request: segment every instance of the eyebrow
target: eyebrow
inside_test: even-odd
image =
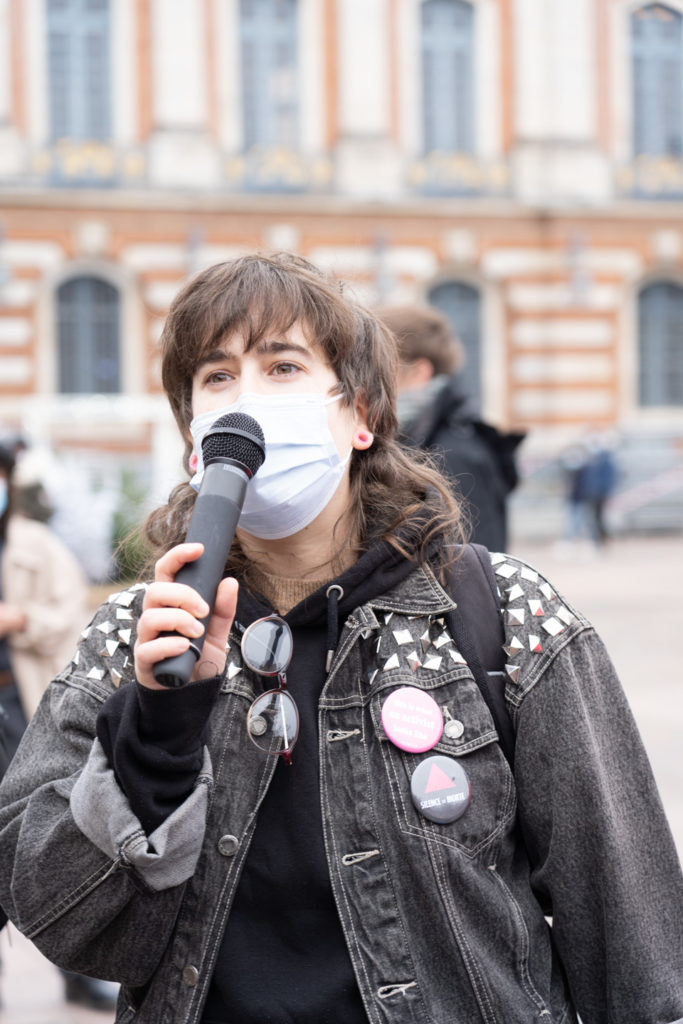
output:
[[[264,339],[257,343],[254,350],[260,355],[280,354],[290,352],[294,352],[310,359],[312,353],[309,348],[298,344],[290,340]],[[235,353],[226,348],[219,348],[204,354],[197,366],[197,371],[205,366],[233,360],[237,358]]]
[[[263,339],[255,346],[255,350],[259,355],[264,354],[278,354],[288,352],[295,352],[308,357],[312,356],[309,348],[298,344],[290,340],[270,339],[269,340]]]

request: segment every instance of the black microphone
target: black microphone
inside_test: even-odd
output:
[[[205,469],[186,535],[186,542],[201,542],[205,549],[198,559],[181,567],[174,580],[192,586],[209,605],[210,613],[201,621],[207,626],[244,502],[247,484],[265,460],[265,437],[256,419],[241,413],[229,413],[216,420],[202,442],[202,455]],[[178,688],[188,683],[205,642],[203,636],[192,640],[188,650],[177,656],[165,659],[155,664],[153,670],[154,680],[167,687]]]

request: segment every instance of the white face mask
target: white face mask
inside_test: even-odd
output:
[[[340,457],[329,427],[326,406],[341,399],[341,394],[328,399],[324,394],[266,395],[245,392],[232,404],[194,417],[190,426],[197,459],[196,471],[190,483],[198,491],[203,474],[201,443],[215,421],[225,414],[238,412],[252,416],[260,425],[264,433],[266,448],[265,461],[248,485],[239,524],[245,531],[261,539],[278,539],[292,535],[311,523],[326,507],[340,484],[352,452],[352,447],[344,460]]]

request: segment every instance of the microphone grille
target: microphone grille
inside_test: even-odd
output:
[[[265,440],[261,425],[252,417],[242,413],[229,413],[215,420],[202,442],[202,456],[205,465],[221,459],[230,459],[239,463],[253,476],[265,460]]]

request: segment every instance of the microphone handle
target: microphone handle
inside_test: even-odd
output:
[[[183,565],[174,580],[192,586],[207,603],[211,609],[208,615],[201,620],[206,628],[212,612],[218,586],[223,576],[224,570],[244,501],[248,475],[233,463],[215,461],[206,466],[187,532],[186,541],[200,541],[204,546],[204,551],[196,561]],[[153,666],[154,680],[167,687],[178,688],[188,683],[203,648],[204,639],[204,635],[190,640],[190,647],[180,655],[164,659]],[[173,632],[163,635],[178,635]]]

